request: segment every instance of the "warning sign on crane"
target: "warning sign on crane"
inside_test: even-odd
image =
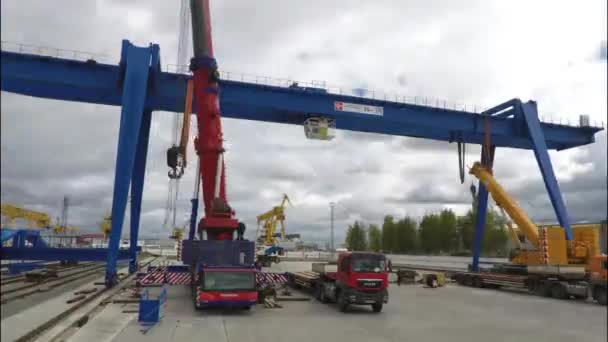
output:
[[[334,110],[339,111],[351,112],[358,113],[366,114],[383,116],[383,107],[379,106],[375,106],[359,104],[339,101],[334,101]]]

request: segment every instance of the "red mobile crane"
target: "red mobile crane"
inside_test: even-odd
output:
[[[221,120],[218,96],[219,89],[218,85],[219,75],[213,53],[209,4],[209,0],[191,0],[193,47],[194,56],[191,61],[190,68],[193,73],[194,95],[197,112],[198,136],[194,141],[196,151],[200,159],[200,174],[196,177],[201,177],[204,209],[204,216],[198,224],[198,240],[191,240],[185,245],[181,260],[190,265],[192,291],[196,308],[223,306],[249,308],[257,302],[255,271],[253,264],[254,242],[243,240],[244,225],[236,220],[234,211],[229,205],[226,197],[224,167]],[[237,229],[237,241],[233,239]]]

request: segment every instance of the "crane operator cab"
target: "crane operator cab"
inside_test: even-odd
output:
[[[335,129],[336,127],[334,119],[325,118],[321,117],[312,117],[307,119],[304,123],[305,136],[309,139],[322,140],[332,140],[335,136]]]

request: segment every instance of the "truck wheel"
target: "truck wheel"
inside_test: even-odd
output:
[[[322,285],[320,286],[319,301],[322,303],[327,303],[328,301],[327,297],[325,296],[325,292]]]
[[[600,286],[595,289],[595,293],[594,297],[600,305],[607,305],[607,297],[606,288]]]
[[[322,286],[321,284],[317,284],[315,287],[315,298],[320,301],[322,302]]]
[[[536,295],[545,297],[549,297],[551,296],[551,292],[549,288],[545,283],[541,282],[537,282],[535,285],[534,290],[535,288],[534,292]]]
[[[476,276],[474,278],[473,276],[472,283],[473,287],[480,288],[484,287],[483,286],[482,279],[480,277]]]
[[[557,284],[552,285],[550,291],[551,289],[551,295],[553,298],[560,299],[567,299],[568,297],[567,289],[561,284],[559,283],[555,283]]]
[[[251,309],[251,306],[245,306],[244,305],[243,310],[247,310],[246,311]]]
[[[345,296],[342,291],[341,291],[338,296],[338,300],[337,300],[339,308],[341,312],[347,312],[348,308],[348,303]]]
[[[374,312],[378,313],[382,311],[383,305],[383,303],[379,302],[372,304],[373,313]]]

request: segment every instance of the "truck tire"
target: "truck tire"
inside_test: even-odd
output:
[[[320,287],[320,294],[319,299],[321,303],[327,303],[328,301],[328,299],[325,294],[325,291],[322,284]]]
[[[552,285],[550,289],[552,297],[558,299],[566,299],[568,298],[568,294],[567,290],[563,284],[559,283],[556,283]]]
[[[482,277],[476,276],[474,278],[473,276],[472,283],[473,287],[480,288],[484,287],[483,286],[483,282],[481,278]]]
[[[551,292],[549,287],[546,283],[541,281],[537,281],[534,287],[534,293],[539,296],[545,297],[549,297],[551,296]]]
[[[607,305],[607,295],[606,288],[601,286],[596,286],[596,288],[594,290],[594,299],[597,300],[598,303],[602,305]]]
[[[318,284],[316,284],[314,288],[314,296],[317,300],[321,301],[321,286]]]
[[[372,303],[372,308],[373,312],[377,313],[381,312],[383,307],[383,303],[382,302],[378,302],[373,304]]]
[[[341,290],[340,293],[338,295],[337,301],[339,308],[340,311],[343,312],[347,312],[349,304],[348,303],[345,296]]]

